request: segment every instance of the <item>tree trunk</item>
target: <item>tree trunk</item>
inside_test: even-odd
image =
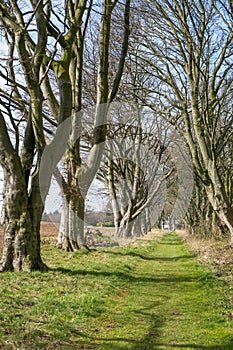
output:
[[[122,218],[122,219],[119,223],[116,229],[115,234],[117,238],[121,238],[128,239],[132,238],[132,222],[129,221],[129,219]]]
[[[140,214],[134,221],[132,227],[132,232],[131,230],[132,238],[138,237],[142,237],[146,232],[147,231],[143,232],[143,219]]]
[[[72,194],[72,198],[68,202],[64,197],[63,199],[62,212],[60,225],[58,237],[58,247],[63,249],[66,251],[76,251],[79,249],[86,248],[86,244],[84,236],[84,222],[85,204],[85,200],[80,192],[74,191],[77,193]]]
[[[5,176],[5,183],[3,199],[2,224],[4,232],[4,243],[3,252],[0,264],[0,271],[16,271],[23,270],[27,271],[38,270],[43,270],[47,267],[43,264],[40,253],[40,216],[37,214],[38,219],[36,221],[36,216],[31,216],[31,210],[36,203],[30,203],[28,198],[27,189],[24,182],[24,177],[19,175],[16,170],[10,174],[12,175]],[[34,208],[34,214],[36,208]]]
[[[143,217],[145,219],[143,219],[145,222],[145,232],[142,232],[146,234],[147,233],[151,231],[151,225],[150,212],[149,208],[145,208],[145,211]]]
[[[226,200],[221,200],[220,202],[218,196],[214,196],[211,189],[209,192],[207,189],[207,194],[210,202],[214,210],[223,224],[225,224],[229,231],[231,240],[231,243],[233,243],[233,209],[230,205]]]
[[[22,161],[25,157],[20,158],[19,154],[15,150],[11,142],[3,116],[0,113],[0,161],[4,174],[3,208],[2,211],[2,224],[4,232],[4,245],[2,257],[0,264],[0,271],[27,270],[31,271],[35,269],[42,270],[46,267],[42,262],[40,254],[40,221],[43,210],[43,206],[41,202],[40,190],[37,176],[32,177],[31,182],[31,193],[29,197],[28,192],[28,180],[31,167],[25,167]],[[34,154],[34,140],[30,144],[32,147],[31,152],[26,152],[29,160],[27,164],[31,164],[31,154]]]
[[[40,226],[44,209],[44,204],[42,200],[41,195],[39,180],[39,173],[36,173],[36,175],[32,177],[31,184],[31,192],[29,198],[29,203],[28,208],[30,213],[31,221],[31,231],[28,237],[27,248],[27,262],[28,266],[31,271],[35,270],[44,271],[48,269],[46,265],[42,261],[41,255],[40,236]]]
[[[132,221],[129,219],[124,218],[120,221],[116,230],[115,234],[117,238],[130,239],[143,236],[141,221],[139,217]]]
[[[233,244],[233,209],[230,202],[225,190],[224,185],[221,180],[219,176],[217,167],[214,159],[210,164],[208,169],[208,173],[211,181],[211,185],[206,187],[207,196],[214,210],[223,224],[225,224],[228,229],[230,233],[231,241]]]
[[[59,231],[57,241],[57,247],[60,249],[64,248],[63,247],[63,243],[64,239],[68,232],[68,228],[69,214],[68,204],[66,200],[65,195],[62,195],[62,201],[61,216],[59,228]]]

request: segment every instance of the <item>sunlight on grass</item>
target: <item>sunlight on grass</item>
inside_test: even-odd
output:
[[[48,273],[5,273],[1,275],[0,326],[0,349],[7,349],[132,349],[193,349],[220,350],[233,348],[232,289],[223,280],[219,280],[203,266],[199,264],[175,234],[167,234],[157,242],[141,240],[132,246],[101,249],[91,253],[82,252],[66,253],[48,245],[43,245],[43,256],[50,268]]]

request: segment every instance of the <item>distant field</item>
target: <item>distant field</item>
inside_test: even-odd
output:
[[[41,238],[42,242],[49,240],[55,243],[56,241],[57,236],[58,232],[59,224],[55,224],[51,222],[42,222],[41,225]],[[95,229],[97,229],[99,230],[106,235],[106,234],[110,234],[114,232],[114,228],[109,228],[105,227],[101,228],[99,227]],[[0,255],[3,247],[3,231],[0,225]]]
[[[41,233],[42,241],[48,239],[54,238],[55,241],[58,231],[58,226],[54,226],[56,225],[50,222],[42,222],[41,225]],[[0,252],[1,252],[3,245],[3,231],[1,227],[0,228]]]

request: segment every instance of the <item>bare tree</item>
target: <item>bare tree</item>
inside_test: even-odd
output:
[[[213,210],[228,229],[233,240],[233,213],[231,195],[229,191],[229,187],[224,180],[223,169],[227,168],[228,159],[224,153],[227,145],[232,138],[232,90],[233,83],[232,74],[233,65],[232,44],[233,33],[232,28],[232,6],[231,2],[197,0],[193,1],[180,0],[172,1],[147,1],[144,20],[150,15],[146,26],[141,23],[138,27],[136,40],[140,45],[141,64],[155,77],[155,87],[146,101],[153,108],[159,102],[162,107],[161,113],[182,132],[187,141],[196,171],[204,186],[208,199],[212,206]]]
[[[108,139],[105,150],[105,157],[98,173],[98,178],[108,186],[109,190],[110,199],[112,206],[116,231],[116,236],[122,238],[130,238],[143,235],[149,231],[151,226],[150,215],[154,225],[156,223],[163,208],[166,195],[164,190],[165,182],[171,175],[174,171],[174,164],[169,164],[170,152],[169,147],[173,137],[169,133],[169,129],[164,121],[150,111],[131,104],[124,104],[114,113],[115,121],[109,126]]]
[[[6,71],[1,73],[2,78],[6,80],[7,91],[1,91],[5,98],[1,103],[2,107],[0,114],[0,159],[4,174],[3,214],[4,242],[4,248],[1,263],[1,270],[17,270],[24,269],[29,270],[45,268],[40,256],[40,246],[39,233],[40,221],[43,210],[43,204],[40,196],[38,171],[45,143],[42,118],[42,93],[40,85],[40,71],[46,51],[47,39],[47,32],[44,23],[43,2],[32,1],[30,14],[24,15],[15,1],[0,2],[1,23],[5,38],[4,42],[8,48],[8,55],[6,59]],[[32,19],[38,35],[34,42],[27,32],[27,28],[31,25]],[[22,140],[19,129],[22,121],[24,121],[24,129]],[[15,69],[16,65],[16,59],[19,60],[20,66],[17,76]],[[21,85],[19,77],[22,73],[24,77],[24,81]],[[24,93],[29,97],[29,104],[25,102]],[[14,110],[17,110],[20,114],[15,117]]]
[[[1,270],[38,269],[45,268],[40,256],[40,223],[52,174],[63,154],[66,153],[67,178],[62,178],[64,191],[69,209],[68,223],[66,235],[68,242],[67,249],[78,248],[83,242],[83,218],[85,194],[98,168],[102,153],[105,136],[107,109],[117,92],[121,77],[128,45],[130,0],[121,5],[124,15],[124,36],[119,65],[110,89],[108,70],[109,62],[111,15],[118,2],[104,1],[95,3],[91,0],[65,1],[64,7],[54,1],[28,1],[21,3],[10,0],[0,3],[1,24],[8,53],[3,57],[6,62],[5,67],[1,67],[1,76],[7,84],[7,90],[3,89],[1,93],[4,98],[1,103],[0,124],[1,122],[0,135],[1,165],[4,171],[3,225],[4,231],[4,249],[1,264]],[[83,68],[85,64],[84,56],[85,40],[92,11],[96,14],[99,25],[99,44],[98,48],[99,58],[97,78],[95,114],[93,144],[85,164],[81,165],[80,147]],[[78,234],[81,242],[77,241]]]
[[[66,178],[61,179],[64,192],[63,201],[63,220],[59,234],[59,241],[62,242],[62,247],[67,250],[73,250],[78,249],[85,245],[84,234],[84,222],[85,200],[87,192],[96,174],[102,157],[107,128],[107,116],[110,104],[116,96],[123,71],[128,46],[129,30],[129,21],[130,1],[126,0],[124,6],[120,5],[123,12],[123,39],[119,56],[119,63],[110,82],[109,69],[110,48],[111,40],[111,34],[113,23],[112,18],[112,14],[118,3],[118,1],[113,2],[109,1],[103,1],[98,43],[99,51],[99,56],[96,74],[96,86],[93,85],[92,93],[96,91],[94,118],[92,119],[92,126],[93,130],[90,149],[83,164],[82,163],[82,135],[77,135],[77,129],[80,130],[81,120],[80,115],[78,115],[79,120],[77,120],[77,112],[82,108],[82,95],[83,93],[82,84],[84,65],[79,67],[78,81],[75,80],[71,85],[73,90],[75,90],[75,98],[79,97],[76,106],[80,106],[74,114],[74,127],[69,142],[69,148],[66,157],[65,165],[66,173]],[[82,55],[79,59],[80,63],[84,56],[82,51]],[[85,98],[83,103],[87,103],[87,98]],[[84,117],[82,122],[85,123]]]

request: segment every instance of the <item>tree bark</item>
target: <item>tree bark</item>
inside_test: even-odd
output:
[[[10,271],[22,269],[25,264],[27,254],[26,250],[28,229],[30,233],[31,222],[27,212],[27,199],[25,185],[23,181],[22,175],[18,174],[15,166],[11,175],[3,167],[5,182],[4,186],[3,199],[2,222],[4,233],[4,243],[3,252],[0,264],[1,271]]]
[[[16,167],[14,165],[14,170],[12,169],[11,175],[5,176],[5,183],[3,203],[2,224],[4,232],[4,245],[2,257],[0,264],[1,271],[17,271],[21,270],[28,271],[38,270],[42,271],[47,269],[46,265],[42,262],[40,250],[40,223],[43,210],[43,205],[38,213],[38,205],[35,204],[36,202],[30,200],[28,196],[27,190],[22,171],[18,172],[16,171]],[[36,193],[39,197],[40,192]]]
[[[63,195],[62,203],[62,211],[60,224],[58,238],[58,245],[57,243],[58,248],[64,249],[66,251],[75,251],[79,249],[86,248],[86,243],[84,235],[84,226],[85,204],[85,199],[80,191],[78,187],[74,187],[71,197]]]

